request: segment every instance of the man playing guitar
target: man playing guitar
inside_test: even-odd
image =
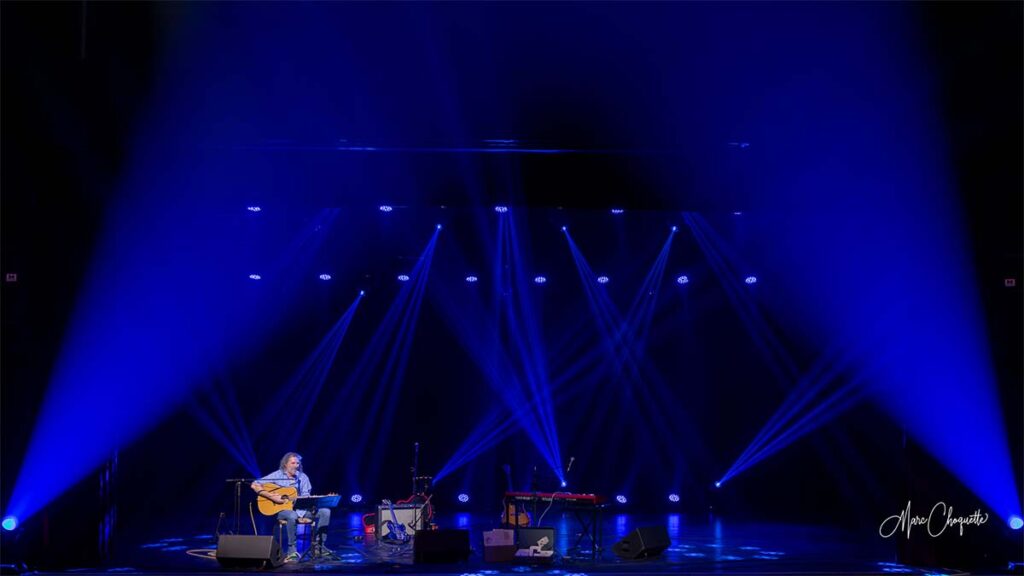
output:
[[[311,484],[307,475],[302,471],[301,456],[294,452],[288,452],[281,459],[279,469],[252,483],[251,487],[259,499],[265,499],[277,505],[285,505],[292,496],[279,493],[279,491],[286,491],[299,497],[306,497],[311,495]],[[281,510],[277,514],[277,519],[286,523],[288,553],[285,558],[285,562],[295,562],[300,558],[296,545],[296,525],[298,518],[303,517],[309,512],[305,510],[294,510],[290,508]],[[319,508],[316,517],[317,532],[315,536],[318,540],[322,550],[327,550],[324,545],[330,520],[330,510],[326,508]]]

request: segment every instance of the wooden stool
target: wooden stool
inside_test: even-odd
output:
[[[307,517],[298,517],[296,520],[296,548],[298,548],[298,543],[301,534],[305,533],[306,547],[307,551],[312,544],[313,530],[314,519]],[[284,520],[278,520],[278,537],[281,547],[287,554],[287,547],[286,536],[284,533],[288,522]],[[299,530],[305,526],[305,530]]]

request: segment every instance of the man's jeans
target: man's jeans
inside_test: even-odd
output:
[[[288,547],[287,554],[289,554],[297,552],[296,541],[296,526],[299,516],[294,510],[283,510],[278,513],[277,520],[286,522],[287,540]],[[330,509],[323,508],[318,510],[316,523],[317,529],[316,536],[320,539],[320,543],[324,544],[326,540],[326,535],[330,520]]]

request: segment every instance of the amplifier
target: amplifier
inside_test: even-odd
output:
[[[412,535],[419,531],[424,529],[426,525],[426,511],[422,503],[408,503],[406,504],[394,504],[394,510],[395,516],[400,524],[405,527],[406,534]],[[377,526],[376,537],[381,538],[390,533],[387,522],[392,519],[390,508],[386,505],[378,505],[377,510]]]

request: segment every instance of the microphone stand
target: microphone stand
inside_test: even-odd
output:
[[[425,525],[427,520],[433,517],[433,509],[430,503],[432,496],[427,494],[431,487],[432,476],[417,476],[418,472],[419,442],[414,442],[414,460],[411,468],[412,484],[412,494],[410,497],[410,502],[418,502],[418,499],[426,498],[422,505],[417,509],[413,517],[412,530],[418,530],[419,522],[422,517]]]
[[[412,494],[417,494],[417,474],[418,462],[419,446],[419,442],[414,442],[414,459],[413,464],[411,469],[412,483]]]
[[[240,514],[241,510],[240,506],[242,481],[235,481],[235,500],[234,504],[235,520],[235,534],[241,534],[240,529]]]
[[[241,496],[241,487],[243,483],[256,481],[256,479],[244,478],[231,478],[224,481],[235,485],[234,504],[235,526],[234,534],[240,534],[240,528],[241,508],[240,504]]]

